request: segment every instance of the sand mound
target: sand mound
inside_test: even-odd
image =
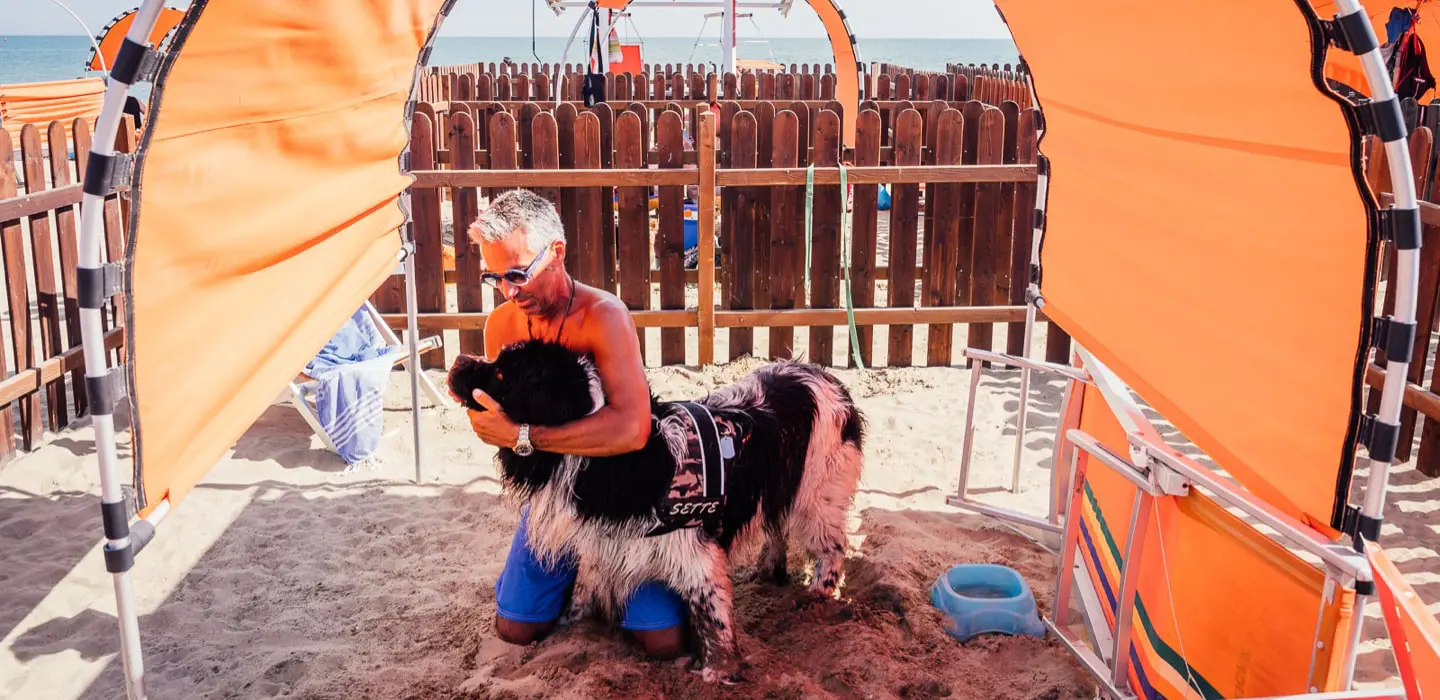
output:
[[[556,632],[547,639],[521,650],[493,638],[494,604],[489,583],[454,581],[454,597],[360,628],[345,646],[365,648],[365,657],[323,652],[310,662],[336,671],[300,684],[296,696],[319,698],[390,697],[415,699],[664,697],[669,698],[1090,698],[1085,677],[1053,643],[1034,638],[987,636],[962,645],[943,633],[940,616],[929,603],[929,587],[938,571],[957,562],[1006,562],[1033,580],[1040,597],[1050,594],[1043,581],[1054,561],[1016,536],[977,528],[979,520],[942,514],[888,512],[871,509],[861,517],[865,545],[847,564],[847,585],[841,600],[810,603],[803,594],[801,561],[792,559],[792,585],[782,587],[754,581],[746,568],[737,569],[736,614],[747,664],[747,683],[733,687],[702,684],[688,660],[649,662],[611,626],[592,620]],[[270,672],[285,675],[297,662],[288,667],[275,666]],[[366,657],[389,659],[377,668]]]

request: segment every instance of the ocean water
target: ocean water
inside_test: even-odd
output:
[[[83,36],[0,36],[0,84],[73,79],[87,76],[84,66],[90,54],[90,40]],[[978,39],[860,39],[861,61],[892,63],[920,69],[942,70],[947,63],[1017,63],[1019,54],[1010,40]],[[430,61],[432,65],[501,61],[507,56],[517,62],[560,63],[567,39],[560,37],[539,37],[533,43],[529,37],[442,37],[438,37]],[[772,60],[783,64],[832,62],[829,41],[812,38],[771,38],[768,44],[745,44],[738,50],[741,58]],[[695,46],[694,38],[659,37],[643,39],[644,59],[651,63],[711,63],[720,61],[719,47]],[[565,61],[575,63],[582,61],[586,47],[577,40]]]

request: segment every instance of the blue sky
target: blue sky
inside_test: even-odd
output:
[[[856,35],[865,38],[1009,38],[991,0],[839,0]],[[558,17],[544,6],[543,0],[460,0],[441,31],[444,36],[531,36],[533,2],[536,33],[540,36],[567,36],[582,11],[571,8]],[[78,23],[50,0],[0,0],[0,34],[84,34]],[[640,8],[633,11],[636,30],[643,36],[693,37],[699,30],[706,11],[702,9]],[[823,30],[804,0],[796,0],[788,18],[783,18],[773,9],[741,10],[754,13],[754,20],[767,37],[824,37]],[[66,4],[95,32],[116,15],[138,5],[138,0],[66,0]],[[256,2],[301,2],[305,0],[229,0]],[[188,0],[170,0],[165,4],[184,8]],[[712,20],[708,29],[718,29],[717,20]]]

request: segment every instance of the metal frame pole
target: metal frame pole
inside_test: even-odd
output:
[[[723,0],[722,15],[722,35],[721,39],[722,55],[722,73],[736,73],[736,37],[735,33],[736,27],[736,0]]]
[[[421,436],[420,376],[422,370],[419,359],[418,343],[419,331],[417,315],[416,266],[413,251],[413,241],[407,241],[405,249],[404,268],[406,303],[407,329],[406,333],[409,356],[408,366],[412,401],[412,421],[416,483],[424,483],[423,454],[423,442]]]
[[[108,270],[113,281],[115,269],[102,264],[104,201],[115,183],[117,159],[114,147],[130,85],[147,58],[154,61],[146,42],[163,6],[163,0],[146,0],[138,10],[111,73],[93,136],[81,206],[81,229],[78,238],[77,272],[97,294],[82,303],[79,311],[86,382],[93,403],[91,412],[101,490],[101,505],[106,542],[104,547],[107,572],[112,573],[127,698],[131,700],[143,700],[147,697],[137,609],[134,600],[134,585],[130,572],[137,543],[141,545],[154,532],[137,531],[132,539],[128,519],[130,514],[119,474],[113,413],[116,384],[108,364],[102,320],[104,296],[120,291],[106,281]]]
[[[1415,328],[1421,238],[1419,230],[1418,204],[1406,130],[1400,108],[1374,29],[1359,0],[1337,0],[1338,18],[1359,15],[1355,24],[1366,36],[1350,37],[1352,45],[1362,43],[1370,49],[1358,55],[1371,93],[1371,105],[1386,107],[1375,112],[1380,121],[1398,121],[1400,134],[1384,134],[1384,128],[1377,130],[1383,139],[1393,192],[1393,214],[1405,212],[1409,218],[1396,217],[1398,226],[1394,232],[1396,266],[1394,310],[1388,325]],[[1413,348],[1402,332],[1403,347],[1387,347],[1387,369],[1374,429],[1376,435],[1386,435],[1385,439],[1372,438],[1365,459],[1369,472],[1354,543],[1357,551],[1363,551],[1365,537],[1378,537],[1383,516],[1390,469],[1394,455],[1404,390]],[[1362,636],[1363,609],[1371,595],[1368,591],[1356,591],[1354,622],[1349,634],[1343,678],[1347,687],[1353,686],[1357,650]]]

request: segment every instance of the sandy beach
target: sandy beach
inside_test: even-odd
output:
[[[750,683],[736,688],[705,685],[687,663],[647,661],[616,631],[590,620],[529,647],[512,647],[493,637],[493,590],[518,516],[500,499],[491,449],[479,443],[456,407],[426,408],[422,417],[426,482],[413,484],[408,381],[397,371],[387,394],[386,437],[376,469],[348,474],[287,404],[272,405],[168,520],[133,570],[151,693],[164,698],[711,698],[1090,698],[1095,686],[1054,640],[986,636],[961,644],[943,633],[941,616],[929,603],[929,585],[949,564],[990,561],[1013,566],[1027,578],[1044,613],[1053,599],[1054,557],[997,522],[945,506],[956,485],[969,370],[961,367],[837,371],[871,421],[866,467],[851,522],[851,550],[841,600],[800,607],[798,586],[780,588],[750,580],[747,562],[735,562],[736,612],[742,650],[752,668]],[[124,696],[113,597],[98,546],[98,489],[90,431],[84,423],[0,470],[0,635],[0,697],[22,699],[110,698]],[[1007,493],[1019,380],[1014,371],[990,369],[981,387],[972,489],[989,502],[1043,514],[1060,382],[1035,382],[1021,491]],[[1423,597],[1436,591],[1434,533],[1440,520],[1431,486],[1403,467],[1398,472],[1386,544]],[[652,387],[663,398],[691,397],[732,380],[760,361],[746,358],[705,369],[670,367],[649,370]],[[1394,685],[1394,665],[1384,644],[1370,641],[1361,660],[1361,680],[1369,685]],[[1368,610],[1367,637],[1383,633],[1378,610]],[[801,581],[803,563],[792,554],[791,571]]]
[[[493,638],[493,589],[518,516],[499,497],[491,449],[480,444],[455,406],[425,410],[422,419],[427,482],[414,485],[406,379],[396,372],[387,396],[386,437],[377,469],[343,475],[343,462],[321,448],[297,413],[282,403],[271,407],[162,526],[134,570],[151,690],[155,697],[219,698],[758,697],[901,697],[1080,698],[1094,694],[1088,679],[1056,642],[1038,639],[983,637],[962,645],[944,634],[928,588],[945,567],[960,562],[1006,562],[1027,576],[1044,611],[1052,598],[1054,559],[1026,539],[991,521],[946,507],[943,498],[954,490],[968,371],[959,367],[871,371],[837,370],[872,421],[867,463],[852,520],[852,547],[842,599],[817,606],[797,606],[799,590],[751,582],[746,562],[735,563],[737,621],[753,680],[740,688],[707,687],[684,662],[652,663],[600,622],[587,622],[523,649]],[[0,696],[8,698],[110,698],[123,694],[112,593],[98,547],[97,488],[90,431],[85,427],[53,437],[43,449],[0,469],[0,538],[6,557],[0,569]],[[1042,406],[1026,446],[1026,480],[1019,496],[1003,498],[1014,434],[1001,417],[1015,406],[1018,378],[998,371],[984,388],[974,484],[1001,501],[1043,513],[1047,473],[1037,464],[1049,448],[1060,384],[1036,385]],[[650,370],[651,386],[664,398],[694,396],[733,379],[759,362],[750,358],[701,370],[662,368]],[[795,554],[790,567],[799,581],[803,564]]]

